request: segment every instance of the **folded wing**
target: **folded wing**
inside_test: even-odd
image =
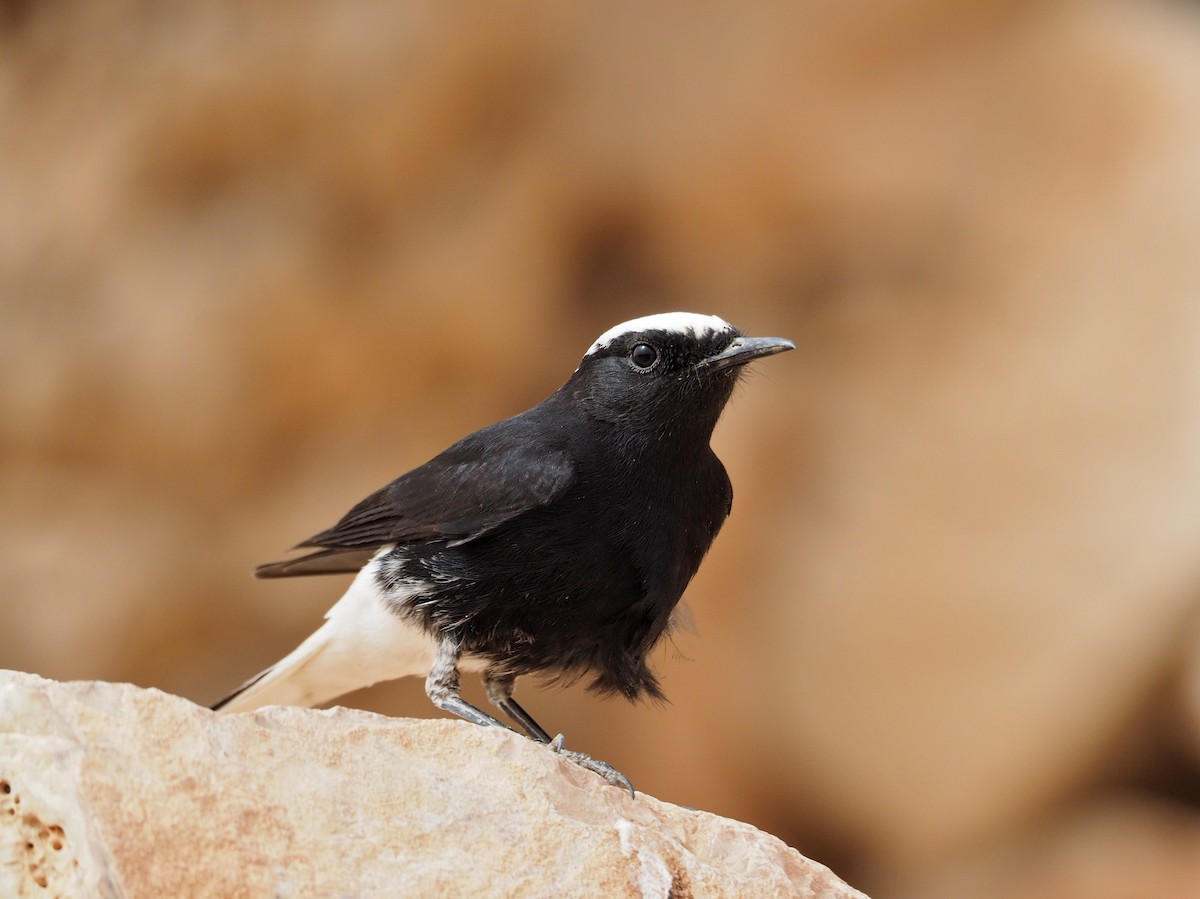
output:
[[[357,572],[383,545],[443,541],[457,546],[489,533],[522,513],[550,504],[565,492],[575,480],[575,467],[566,451],[541,445],[509,420],[474,433],[423,465],[407,473],[358,503],[334,526],[299,544],[296,549],[315,548],[315,552],[290,560],[261,565],[256,571],[258,577],[272,577]]]

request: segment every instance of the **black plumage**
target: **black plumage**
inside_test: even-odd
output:
[[[749,338],[715,317],[673,313],[626,322],[601,337],[559,391],[526,412],[477,431],[358,503],[335,525],[300,544],[312,553],[258,568],[261,578],[357,571],[387,612],[424,634],[434,651],[426,687],[436,704],[480,724],[499,724],[458,696],[458,667],[464,659],[483,671],[490,698],[536,740],[550,739],[510,697],[514,679],[527,673],[572,678],[589,674],[593,688],[634,699],[663,695],[646,657],[668,628],[674,608],[731,509],[732,490],[726,471],[709,446],[710,436],[746,361],[792,348],[788,340]],[[232,702],[275,674],[287,658],[217,706]],[[627,783],[604,763],[567,753],[612,780]],[[312,668],[312,651],[292,667]]]

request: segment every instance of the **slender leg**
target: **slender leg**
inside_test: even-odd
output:
[[[497,675],[489,670],[484,673],[483,682],[489,700],[520,726],[533,741],[547,745],[554,752],[597,774],[613,785],[628,790],[631,796],[636,796],[630,781],[609,763],[595,759],[583,753],[564,748],[564,738],[561,733],[552,740],[547,733],[512,697],[513,676]]]
[[[513,676],[495,675],[490,669],[483,674],[483,681],[488,699],[521,727],[530,738],[536,742],[550,744],[552,739],[548,734],[511,696],[514,680]]]
[[[426,680],[426,692],[430,699],[438,708],[452,713],[472,723],[487,727],[498,727],[508,730],[506,725],[470,704],[461,697],[459,674],[457,667],[459,648],[456,642],[445,637],[439,645],[434,661]]]

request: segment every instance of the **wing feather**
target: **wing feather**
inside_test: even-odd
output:
[[[256,573],[260,578],[356,571],[380,548],[388,544],[440,541],[463,544],[491,532],[519,514],[547,505],[564,494],[575,480],[575,466],[564,448],[549,448],[530,438],[526,428],[513,427],[523,415],[472,434],[425,464],[404,475],[357,503],[337,524],[299,544],[297,548],[314,548],[318,551],[296,559],[260,566]]]

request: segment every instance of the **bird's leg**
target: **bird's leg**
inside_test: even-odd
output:
[[[519,725],[532,740],[545,744],[551,744],[551,739],[547,732],[520,706],[512,696],[514,677],[510,675],[497,675],[489,668],[482,677],[487,696],[491,703],[501,710],[511,719]]]
[[[562,733],[551,739],[547,733],[511,696],[514,678],[508,675],[497,675],[490,669],[483,674],[483,682],[489,700],[523,728],[532,740],[546,745],[554,752],[597,774],[613,785],[628,790],[631,796],[636,796],[630,781],[609,763],[595,759],[583,753],[564,748],[564,738]]]
[[[442,710],[450,712],[472,723],[482,726],[509,729],[506,725],[470,704],[461,697],[459,674],[457,667],[460,652],[458,642],[450,638],[443,638],[439,644],[438,649],[426,681],[426,692],[433,704]]]

